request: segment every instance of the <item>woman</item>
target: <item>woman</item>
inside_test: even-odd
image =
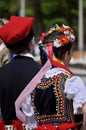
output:
[[[34,92],[30,91],[30,84],[27,85],[25,89],[28,90],[27,94],[26,96],[25,94],[25,90],[23,91],[19,97],[16,102],[16,108],[18,104],[22,105],[22,110],[24,114],[28,117],[28,125],[31,126],[34,115],[33,117],[34,113],[36,118],[35,123],[36,130],[51,130],[49,129],[56,130],[74,130],[78,129],[74,119],[74,114],[83,113],[83,114],[85,118],[86,112],[86,95],[85,97],[86,90],[85,86],[80,77],[74,75],[67,67],[70,61],[72,53],[72,48],[75,43],[74,44],[75,40],[74,31],[68,26],[62,25],[61,27],[57,25],[56,25],[52,27],[51,27],[48,32],[44,33],[43,32],[40,38],[39,44],[41,60],[43,65],[47,65],[49,60],[51,67],[51,68],[48,67],[46,71],[41,73],[41,77],[35,77],[39,79],[37,82],[33,81],[31,82],[33,88],[33,82],[35,82],[35,86],[32,90]],[[86,122],[84,117],[83,122],[83,129]],[[29,107],[31,105],[28,105],[29,101],[32,101],[31,102],[32,107]],[[31,94],[32,100],[30,100],[30,99],[29,95]],[[23,95],[25,97],[22,99]],[[17,115],[19,117],[18,112]],[[22,120],[22,118],[19,119]],[[30,109],[31,108],[32,112]],[[17,110],[16,113],[18,109],[15,109]]]

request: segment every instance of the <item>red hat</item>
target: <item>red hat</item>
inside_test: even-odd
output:
[[[26,37],[30,32],[31,31],[34,20],[34,18],[32,17],[25,17],[15,16],[11,16],[10,21],[1,28],[0,29],[0,37],[5,43],[9,44],[13,44],[17,43]]]

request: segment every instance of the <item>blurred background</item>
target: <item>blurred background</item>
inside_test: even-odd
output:
[[[59,25],[63,24],[71,26],[75,31],[76,36],[76,40],[75,47],[73,51],[73,56],[69,66],[72,71],[73,71],[75,75],[79,75],[84,81],[86,85],[86,0],[8,0],[10,1],[4,0],[0,0],[0,18],[4,20],[4,22],[8,22],[11,15],[24,16],[34,16],[36,19],[35,23],[33,28],[34,28],[36,39],[36,43],[39,39],[39,35],[40,37],[41,32],[45,31],[50,26],[56,23],[60,24]],[[35,56],[37,61],[39,61],[39,55],[38,50],[36,45],[36,50],[34,54]]]

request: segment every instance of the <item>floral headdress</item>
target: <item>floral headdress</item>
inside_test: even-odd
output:
[[[53,41],[52,46],[56,47],[57,48],[62,46],[68,43],[68,42],[72,42],[73,43],[75,41],[74,30],[72,29],[68,26],[65,26],[64,23],[61,27],[56,24],[56,25],[52,27],[46,32],[42,33],[41,38],[40,36],[40,40],[38,44],[39,46],[42,45],[43,41],[44,43],[44,38],[51,33],[55,31],[62,32],[63,32],[64,35],[59,37],[60,38],[57,38]]]
[[[52,65],[53,68],[53,66],[63,68],[69,72],[71,74],[73,73],[64,65],[63,61],[62,61],[56,57],[55,56],[53,52],[53,48],[51,47],[55,47],[58,48],[69,43],[69,42],[73,43],[75,41],[74,30],[73,30],[68,26],[62,25],[60,28],[56,23],[56,25],[50,28],[48,32],[42,33],[41,38],[40,36],[40,40],[38,44],[40,46],[42,46],[42,50],[45,56],[46,60],[48,60],[49,59]],[[52,32],[56,32],[55,31],[61,32],[64,34],[61,36],[58,37],[60,38],[56,38],[53,42],[54,43],[50,43],[50,42],[46,44],[43,44],[45,37],[52,33]]]

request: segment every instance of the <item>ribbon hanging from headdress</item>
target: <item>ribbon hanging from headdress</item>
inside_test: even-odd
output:
[[[52,65],[53,66],[54,66],[65,69],[66,70],[71,74],[73,74],[64,64],[63,62],[58,59],[54,56],[52,47],[52,43],[49,43],[46,45],[47,49],[49,58]]]
[[[46,72],[47,71],[51,68],[51,64],[49,60],[46,62],[46,63],[36,75],[28,84],[19,96],[15,102],[15,106],[16,112],[17,117],[24,123],[27,123],[27,117],[20,109],[22,105],[26,98],[27,96],[28,98],[29,93],[30,95],[32,91],[33,91],[40,80]]]

